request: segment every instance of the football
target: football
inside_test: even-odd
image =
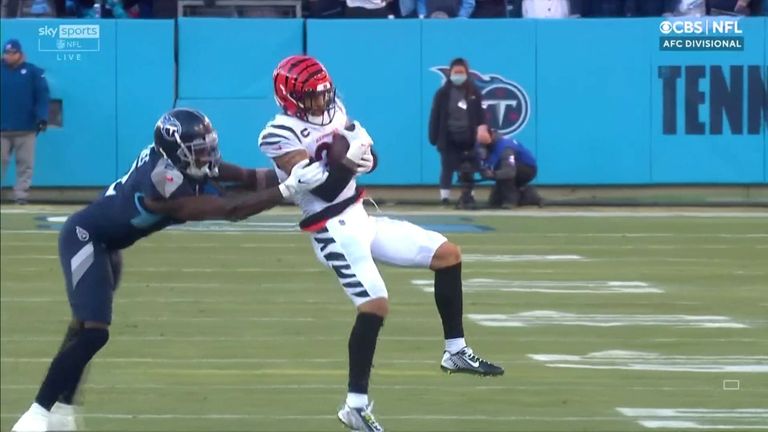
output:
[[[345,158],[350,146],[348,139],[343,135],[339,133],[334,133],[328,148],[326,156],[328,160],[329,164],[334,164],[342,162]]]

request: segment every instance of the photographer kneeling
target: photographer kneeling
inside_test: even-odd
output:
[[[489,199],[489,205],[494,208],[504,208],[508,205],[514,206],[533,205],[541,206],[542,200],[535,188],[529,184],[537,175],[537,162],[531,151],[526,148],[517,140],[505,137],[492,130],[489,144],[481,142],[476,146],[481,167],[480,173],[483,178],[495,180]]]

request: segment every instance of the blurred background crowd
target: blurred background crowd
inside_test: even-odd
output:
[[[2,13],[4,17],[70,17],[93,18],[174,18],[180,16],[238,17],[372,18],[576,18],[729,15],[768,15],[768,0],[2,0]]]

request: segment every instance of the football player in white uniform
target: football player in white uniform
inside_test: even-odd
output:
[[[307,56],[291,56],[280,62],[273,74],[276,101],[283,111],[268,123],[259,137],[260,150],[273,160],[280,180],[286,178],[295,164],[310,156],[327,167],[328,176],[324,183],[309,191],[292,197],[303,212],[302,229],[311,233],[314,250],[319,261],[335,272],[345,292],[355,305],[358,313],[349,338],[349,370],[348,393],[345,405],[338,413],[339,419],[353,431],[383,431],[372,415],[372,404],[368,400],[368,383],[378,335],[389,309],[387,288],[377,268],[375,261],[401,266],[429,268],[435,272],[434,295],[444,329],[445,347],[440,368],[449,373],[460,372],[486,376],[503,375],[503,369],[475,355],[465,342],[462,319],[462,299],[461,254],[459,248],[439,233],[426,230],[409,222],[382,217],[369,216],[361,203],[364,191],[356,185],[355,176],[375,170],[376,162],[372,139],[358,122],[349,124],[344,108],[336,97],[336,90],[326,68],[314,58]],[[346,156],[338,162],[329,157],[333,136],[337,133],[344,135],[350,144]]]

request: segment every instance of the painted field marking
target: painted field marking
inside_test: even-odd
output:
[[[669,326],[679,328],[746,328],[750,326],[733,321],[730,317],[720,316],[676,315],[589,314],[577,314],[555,311],[537,310],[511,314],[467,314],[469,318],[480,325],[494,327],[521,327],[555,325],[575,325],[599,327],[634,326]]]
[[[248,414],[143,414],[139,413],[127,414],[90,414],[86,413],[81,416],[86,418],[100,418],[134,420],[194,419],[207,420],[235,420],[258,419],[287,420],[331,420],[336,419],[336,415],[270,415]],[[404,420],[485,421],[499,421],[503,422],[516,421],[531,421],[547,423],[572,422],[615,421],[624,419],[620,417],[591,417],[587,416],[579,417],[528,416],[497,416],[475,415],[462,416],[458,415],[425,415],[377,416],[384,419],[397,420]],[[18,416],[22,414],[2,413],[0,417],[6,418]]]
[[[464,280],[463,285],[464,292],[526,292],[551,293],[663,293],[663,290],[640,281],[550,281],[546,280],[532,281],[478,278]],[[416,279],[411,283],[426,292],[434,292],[434,280]]]
[[[723,390],[729,391],[736,390],[740,390],[740,380],[723,380]]]
[[[686,429],[731,430],[768,430],[768,409],[758,408],[736,409],[670,408],[627,408],[619,407],[615,409],[626,416],[637,418],[637,422],[647,428],[663,428],[679,430]]]
[[[544,262],[567,261],[583,261],[587,259],[579,255],[506,255],[484,254],[462,254],[462,260],[465,262],[490,262],[494,263],[517,262]]]
[[[347,341],[349,336],[308,336],[294,335],[272,336],[230,336],[223,334],[212,336],[137,336],[125,335],[120,337],[120,341],[160,341],[165,343],[178,342],[256,342],[289,341],[315,342],[322,341]],[[585,334],[554,337],[524,337],[514,338],[519,342],[576,342],[580,343],[587,342],[623,342],[627,339],[623,337],[592,337]],[[709,342],[713,343],[726,342],[744,342],[749,343],[764,342],[764,339],[756,338],[715,338],[703,336],[699,337],[667,338],[650,338],[645,340],[651,342]],[[0,338],[1,342],[15,342],[27,344],[31,342],[61,342],[61,336],[6,336]],[[382,335],[379,340],[402,341],[436,341],[435,336],[390,336]],[[498,337],[477,335],[472,340],[497,341]],[[251,318],[242,318],[235,317],[234,321],[248,320]],[[171,317],[165,317],[161,320],[173,321]]]
[[[345,389],[347,384],[240,384],[234,385],[220,384],[87,384],[82,388],[89,389],[105,389],[110,390],[119,389],[132,390],[141,389],[148,390],[152,389],[165,390],[191,389],[201,391],[217,389],[224,390],[265,390],[269,389],[282,390],[308,390]],[[465,390],[469,389],[493,391],[522,390],[543,391],[562,390],[563,384],[570,381],[566,380],[554,385],[470,385],[463,383],[453,386],[449,384],[433,385],[413,385],[381,384],[376,386],[377,389],[408,390]],[[632,386],[625,389],[632,391],[646,391],[650,392],[667,391],[677,392],[684,391],[708,391],[712,389],[704,387],[646,387]],[[40,384],[2,384],[0,389],[11,390],[39,390]],[[578,380],[579,388],[583,390],[592,390],[596,391],[605,390],[605,387],[597,386],[585,386]]]
[[[768,356],[698,356],[664,355],[656,353],[616,350],[611,350],[580,355],[548,354],[528,354],[529,358],[545,363],[546,367],[565,368],[633,370],[676,372],[717,372],[764,373],[768,372]],[[735,380],[725,380],[722,387],[726,389],[726,382]]]

